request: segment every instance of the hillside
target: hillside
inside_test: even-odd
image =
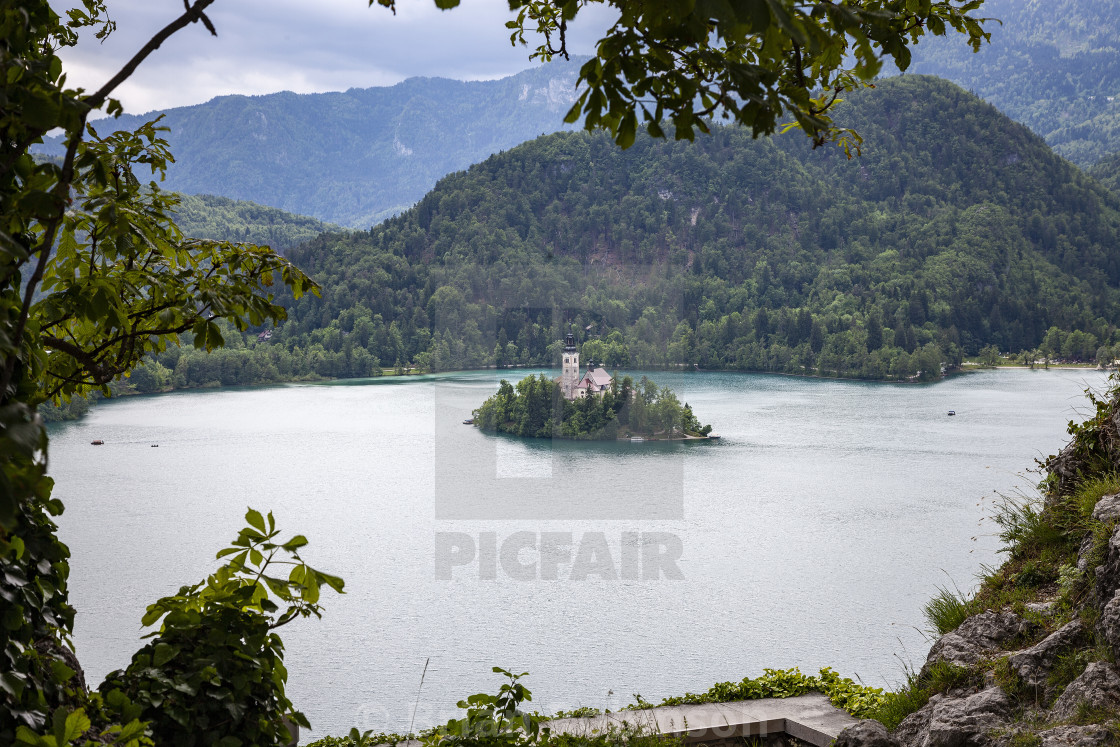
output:
[[[1108,188],[1120,196],[1120,152],[1117,152],[1103,158],[1089,170],[1089,175],[1096,179],[1104,186]]]
[[[443,179],[415,208],[364,233],[324,235],[288,254],[323,285],[323,298],[303,298],[267,347],[280,375],[364,376],[378,367],[412,363],[437,369],[516,363],[552,365],[561,328],[572,323],[584,332],[583,355],[616,367],[678,365],[881,378],[936,377],[941,363],[952,364],[990,344],[1006,351],[1082,359],[1113,352],[1119,273],[1120,204],[1115,196],[1050,151],[1040,138],[954,85],[932,78],[906,75],[850,98],[850,117],[866,138],[865,156],[849,161],[837,150],[811,150],[801,137],[753,140],[740,129],[722,128],[694,143],[641,140],[626,152],[599,135],[564,133],[543,137]]]
[[[177,161],[169,168],[164,188],[190,194],[216,194],[276,207],[361,229],[408,207],[430,190],[439,178],[541,134],[558,130],[573,99],[578,61],[541,66],[501,80],[470,82],[433,78],[412,78],[394,86],[318,94],[279,93],[261,96],[221,96],[203,104],[166,110],[163,122],[170,130],[166,137]],[[124,115],[113,123],[115,129],[129,129],[156,117],[158,111],[142,115]],[[58,142],[48,142],[46,153],[62,153]]]
[[[339,231],[339,227],[310,217],[299,215],[247,201],[242,201],[211,195],[181,195],[179,208],[176,212],[176,223],[185,235],[192,237],[253,243],[270,246],[278,250],[284,250],[310,240],[327,231]]]
[[[956,39],[934,39],[917,45],[909,72],[940,75],[972,91],[1044,137],[1057,153],[1081,166],[1089,166],[1107,154],[1120,150],[1120,5],[1112,0],[986,0],[980,14],[1002,20],[1004,24],[990,23],[991,43],[975,55]]]

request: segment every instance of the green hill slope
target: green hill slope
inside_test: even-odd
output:
[[[394,86],[305,95],[285,92],[261,96],[222,96],[200,105],[169,109],[162,123],[171,129],[166,137],[177,161],[169,168],[164,188],[190,194],[214,194],[269,205],[343,225],[364,228],[415,203],[443,176],[546,132],[558,131],[573,99],[578,61],[541,66],[501,80],[469,82],[432,78],[412,78]],[[121,116],[112,126],[117,129],[129,129],[156,117],[157,113]],[[44,151],[62,153],[58,142],[49,142]]]
[[[916,46],[910,72],[932,74],[948,78],[996,105],[999,109],[1043,136],[1059,154],[1085,167],[1120,148],[1120,4],[1110,0],[986,0],[980,14],[1004,21],[987,26],[992,34],[991,43],[975,55],[954,39],[935,39]]]
[[[797,136],[754,141],[740,129],[722,128],[695,143],[642,140],[625,152],[601,136],[569,132],[543,137],[444,179],[415,208],[366,232],[323,236],[289,253],[324,286],[324,298],[299,301],[271,343],[298,357],[295,373],[367,376],[372,365],[414,362],[440,369],[511,363],[553,364],[559,331],[572,323],[585,331],[584,354],[613,366],[699,365],[705,367],[853,375],[876,378],[936,376],[938,366],[991,344],[1008,351],[1042,348],[1053,357],[1092,358],[1098,347],[1120,341],[1116,336],[1120,204],[1115,196],[1052,153],[1041,139],[959,88],[936,79],[905,75],[851,98],[849,114],[868,144],[863,157],[847,161],[839,151],[813,151]]]
[[[251,202],[210,195],[180,195],[180,204],[176,214],[176,223],[184,234],[191,237],[254,243],[271,246],[278,250],[284,250],[310,240],[327,231],[339,231],[339,227],[307,216],[297,215]]]
[[[1120,152],[1116,152],[1103,158],[1089,170],[1089,174],[1103,185],[1111,190],[1120,196]]]

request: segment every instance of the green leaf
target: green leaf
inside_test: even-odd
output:
[[[153,665],[157,667],[162,667],[179,653],[179,648],[164,642],[160,642],[155,645],[153,652]]]
[[[261,513],[251,508],[249,508],[245,516],[247,523],[261,532],[262,534],[266,532],[266,528],[264,520]]]
[[[296,535],[282,546],[285,550],[292,551],[308,544],[308,540],[302,535]]]
[[[68,715],[65,722],[64,740],[60,743],[64,744],[74,740],[86,733],[91,728],[91,721],[86,715],[83,709],[79,708]]]
[[[76,675],[76,671],[61,661],[56,659],[51,661],[51,665],[53,678],[56,683],[62,684],[67,682]]]

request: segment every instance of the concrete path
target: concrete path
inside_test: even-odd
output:
[[[622,711],[591,718],[558,719],[546,723],[554,733],[588,734],[626,725],[668,735],[682,736],[689,742],[712,741],[739,737],[787,734],[817,747],[827,747],[843,729],[858,720],[833,706],[825,695],[818,692],[789,698],[777,698],[709,704],[660,707],[637,711]]]

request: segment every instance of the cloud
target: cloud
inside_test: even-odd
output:
[[[136,113],[203,102],[221,94],[265,94],[286,89],[302,93],[391,85],[412,76],[433,76],[472,80],[504,77],[531,66],[528,47],[512,47],[504,23],[513,17],[505,0],[467,0],[453,11],[439,11],[431,0],[400,0],[396,15],[378,5],[368,8],[365,0],[217,0],[208,13],[219,34],[215,39],[199,23],[179,32],[158,49],[116,93],[127,111]],[[180,0],[108,0],[110,16],[119,24],[116,32],[101,44],[88,33],[77,47],[61,51],[70,84],[95,89],[114,74],[148,39],[183,10]],[[584,10],[569,34],[569,50],[587,55],[611,20],[610,10],[596,6]],[[71,3],[54,3],[55,10],[64,11]]]

